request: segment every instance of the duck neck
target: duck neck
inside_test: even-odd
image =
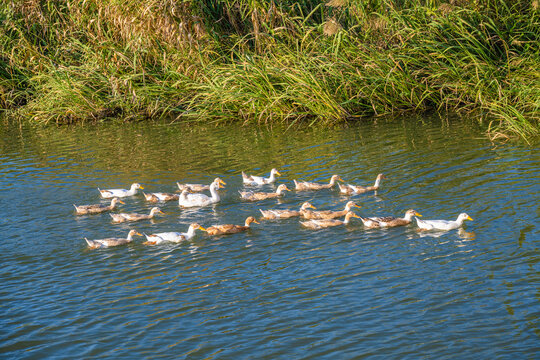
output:
[[[194,227],[190,225],[186,234],[186,238],[188,239],[192,238],[195,234],[195,229]]]
[[[373,188],[378,189],[379,185],[380,187],[381,177],[378,176],[376,179],[375,184],[374,182]]]
[[[413,221],[412,220],[412,217],[415,216],[411,213],[406,213],[404,217],[404,221],[405,220],[409,222]]]
[[[220,201],[220,197],[216,188],[216,186],[210,186],[210,192],[212,196],[212,199],[215,203],[216,202]]]

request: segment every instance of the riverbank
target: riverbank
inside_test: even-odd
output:
[[[3,24],[0,34],[0,106],[38,123],[64,123],[120,117],[128,119],[167,116],[210,122],[240,122],[334,123],[353,118],[369,117],[407,111],[449,111],[472,115],[484,122],[491,137],[518,137],[530,142],[539,137],[540,110],[540,26],[538,1],[488,1],[473,5],[463,1],[413,1],[402,7],[397,1],[383,0],[367,3],[347,0],[266,2],[234,0],[187,2],[154,0],[117,2],[102,0],[42,1],[5,1],[0,7],[0,19]]]

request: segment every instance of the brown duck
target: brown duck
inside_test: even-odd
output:
[[[295,187],[296,191],[318,190],[325,189],[329,189],[333,187],[336,183],[336,181],[343,181],[339,175],[333,175],[330,180],[331,181],[327,184],[323,184],[311,182],[298,182],[297,180],[293,180],[295,184]]]
[[[345,220],[329,219],[316,219],[305,221],[300,222],[302,226],[312,229],[318,229],[336,226],[343,225],[347,225],[352,217],[358,218],[359,216],[352,212],[348,212],[345,216]]]
[[[113,198],[111,201],[110,205],[97,204],[85,205],[80,205],[78,206],[74,204],[75,210],[77,215],[92,214],[100,213],[108,211],[115,209],[117,203],[125,204],[125,203],[117,198]]]
[[[284,191],[290,191],[285,184],[280,184],[275,193],[257,192],[253,192],[249,191],[247,192],[239,191],[239,193],[242,199],[250,201],[256,201],[268,199],[275,198],[279,197],[283,195]]]
[[[386,179],[386,178],[383,174],[379,174],[377,177],[375,182],[373,186],[369,186],[365,187],[361,186],[357,186],[349,184],[338,184],[340,191],[341,194],[350,195],[365,193],[366,192],[378,190],[382,179]]]
[[[263,216],[263,219],[267,219],[288,218],[299,216],[303,214],[308,208],[316,209],[312,204],[308,202],[304,202],[299,210],[277,210],[273,209],[265,210],[259,209],[259,210]]]
[[[383,217],[372,217],[366,218],[360,217],[365,227],[370,228],[389,227],[404,226],[410,224],[413,216],[417,216],[421,217],[422,215],[418,213],[414,210],[410,209],[411,210],[406,211],[404,218],[399,218],[391,216]]]
[[[254,217],[250,216],[245,221],[245,225],[234,225],[232,224],[216,225],[206,228],[206,232],[211,235],[215,235],[232,234],[242,232],[250,229],[250,224],[255,223],[260,224]]]
[[[306,219],[333,219],[345,216],[348,212],[352,210],[353,207],[357,207],[360,208],[360,206],[356,205],[353,201],[349,201],[345,206],[344,210],[338,211],[324,210],[326,211],[314,211],[308,210],[304,211],[302,215]]]

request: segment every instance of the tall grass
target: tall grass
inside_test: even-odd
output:
[[[114,117],[133,118],[164,116],[213,122],[295,122],[333,124],[349,119],[407,111],[448,111],[470,114],[485,123],[489,134],[494,138],[518,137],[530,142],[539,138],[540,108],[540,23],[538,0],[469,2],[457,0],[439,1],[360,0],[294,1],[221,0],[217,1],[155,0],[140,1],[96,0],[2,0],[0,11],[0,107],[36,121],[61,123]]]

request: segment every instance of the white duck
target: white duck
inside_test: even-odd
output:
[[[415,217],[418,227],[423,230],[446,230],[444,231],[456,229],[462,226],[465,220],[473,220],[469,215],[465,213],[461,213],[455,221],[441,220],[421,220]]]
[[[128,234],[127,238],[110,238],[102,239],[90,240],[86,238],[85,239],[89,247],[92,248],[110,247],[122,245],[127,244],[133,241],[133,235],[143,236],[135,230],[131,230]]]
[[[380,185],[382,179],[386,179],[386,178],[383,174],[379,174],[377,177],[373,186],[369,186],[365,187],[361,186],[357,186],[349,184],[338,184],[340,191],[340,193],[350,195],[357,194],[361,194],[370,191],[374,191],[379,189]]]
[[[186,189],[183,190],[179,198],[179,205],[183,207],[191,207],[204,206],[216,203],[221,200],[217,190],[224,187],[220,184],[225,183],[221,180],[217,181],[219,179],[215,179],[210,186],[211,197],[204,194],[200,194],[198,193],[194,194],[190,193],[190,190]]]
[[[129,190],[125,189],[110,189],[102,190],[98,188],[103,199],[104,198],[123,197],[132,196],[136,194],[138,189],[144,189],[144,187],[138,183],[133,183],[130,188]]]
[[[195,231],[199,229],[199,230],[206,231],[206,229],[201,226],[197,223],[192,223],[189,227],[187,233],[173,232],[167,232],[159,233],[148,235],[144,234],[147,239],[148,240],[142,244],[149,245],[155,245],[160,244],[164,242],[172,242],[177,243],[188,240],[192,239],[195,235]]]
[[[281,176],[281,175],[276,168],[272,168],[270,174],[270,178],[266,178],[261,176],[250,175],[246,175],[243,171],[242,176],[244,185],[261,185],[274,183],[277,179],[276,180],[276,175]]]
[[[136,221],[148,219],[152,219],[155,215],[155,214],[159,213],[163,214],[159,207],[153,207],[148,215],[146,214],[128,213],[124,213],[110,214],[113,220],[113,222],[119,223],[129,221]]]

